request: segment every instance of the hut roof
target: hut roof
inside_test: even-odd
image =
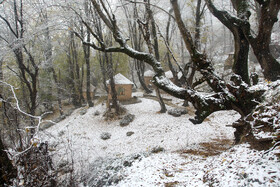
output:
[[[180,71],[177,75],[179,79],[183,76],[182,72]]]
[[[144,77],[152,77],[156,74],[151,70],[146,70],[148,71],[144,72]]]
[[[114,76],[115,84],[130,85],[132,84],[133,85],[135,84],[132,82],[120,73],[118,73],[118,74]],[[109,84],[110,82],[110,80],[107,80],[106,83]]]
[[[165,72],[165,76],[170,79],[173,78],[173,75],[170,69],[169,71]]]

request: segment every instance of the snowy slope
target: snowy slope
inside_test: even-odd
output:
[[[104,121],[102,115],[106,109],[104,105],[99,105],[87,110],[86,114],[81,113],[82,109],[78,109],[69,117],[57,124],[44,131],[41,135],[43,139],[48,140],[50,147],[53,151],[55,165],[58,166],[62,163],[74,161],[74,168],[77,175],[84,173],[90,173],[90,169],[95,160],[101,158],[120,158],[134,154],[146,152],[150,152],[155,147],[159,146],[165,149],[164,153],[153,154],[142,159],[134,162],[131,167],[126,167],[121,170],[122,179],[117,186],[164,186],[165,182],[185,186],[194,186],[209,185],[206,180],[203,183],[203,176],[210,171],[211,177],[213,180],[221,175],[225,176],[229,173],[236,173],[231,175],[233,176],[242,170],[235,171],[237,166],[231,166],[233,171],[221,171],[216,169],[222,166],[225,162],[223,157],[227,158],[230,156],[236,159],[245,159],[252,156],[252,151],[245,146],[236,146],[237,151],[231,151],[223,153],[219,155],[207,157],[179,153],[178,150],[195,149],[200,149],[200,143],[205,142],[211,142],[215,139],[233,139],[233,128],[227,126],[239,118],[238,114],[232,111],[225,111],[214,113],[204,122],[198,125],[193,125],[187,118],[194,117],[187,114],[180,117],[174,117],[167,114],[161,114],[157,112],[161,109],[157,101],[141,98],[142,102],[135,104],[125,106],[128,112],[135,115],[134,121],[124,128],[119,125],[120,120],[112,121]],[[235,177],[226,180],[225,186],[231,186],[228,184],[237,184],[239,179]],[[105,132],[110,133],[112,138],[106,140],[101,140],[100,135]],[[265,160],[261,166],[266,165],[274,166],[275,162]],[[181,105],[182,101],[173,98],[172,103]],[[126,132],[135,132],[131,136],[127,136]],[[280,172],[279,164],[274,171]],[[100,111],[101,115],[95,116],[96,111]],[[172,172],[170,176],[163,172]],[[249,155],[242,155],[242,150]],[[241,153],[240,157],[235,155]],[[172,108],[168,105],[168,109]],[[279,175],[277,180],[279,183]]]

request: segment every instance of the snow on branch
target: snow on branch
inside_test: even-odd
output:
[[[6,82],[0,81],[0,84],[2,84],[9,87],[13,95],[13,97],[15,101],[16,109],[21,113],[26,116],[30,117],[30,118],[38,120],[38,123],[36,127],[30,126],[24,127],[27,129],[35,129],[35,131],[33,135],[33,137],[30,141],[30,146],[26,149],[22,151],[12,155],[14,157],[16,157],[26,152],[31,149],[34,145],[32,142],[33,142],[40,139],[34,137],[38,134],[40,127],[40,125],[45,122],[56,123],[50,120],[43,120],[42,117],[43,116],[50,112],[47,112],[45,113],[40,116],[38,116],[32,115],[22,110],[20,106],[18,98],[16,94],[14,86]]]

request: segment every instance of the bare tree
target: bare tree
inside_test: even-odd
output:
[[[92,101],[92,100],[90,92],[90,76],[91,78],[90,71],[90,47],[86,45],[83,45],[84,56],[86,64],[86,94],[87,102],[89,106],[89,107],[93,107],[94,105]],[[81,25],[82,31],[82,35],[81,33],[82,38],[85,38],[85,33],[86,35],[86,41],[89,42],[90,42],[90,31],[87,27],[85,32],[84,34],[83,28],[83,24]],[[88,0],[85,0],[84,2],[86,17],[89,18],[90,14],[89,10],[90,12],[89,4]]]
[[[145,6],[146,10],[147,18],[146,18],[145,32],[143,32],[144,37],[149,49],[149,51],[152,55],[154,53],[157,61],[160,62],[159,45],[158,43],[157,32],[155,21],[150,5],[150,0],[145,0],[143,1],[147,4]],[[160,113],[165,113],[167,110],[159,89],[160,88],[156,88],[156,94],[158,98],[159,103],[161,107]],[[153,39],[153,44],[150,40],[150,33],[151,31],[151,36]],[[149,29],[149,22],[150,24],[151,29]]]
[[[263,92],[251,91],[245,86],[243,86],[242,82],[237,75],[232,78],[233,84],[227,84],[215,74],[211,63],[207,60],[206,56],[200,53],[195,46],[189,31],[182,20],[179,7],[177,1],[171,0],[171,3],[173,7],[177,24],[185,44],[191,56],[192,60],[196,65],[201,74],[205,77],[207,82],[215,93],[208,96],[202,96],[195,90],[188,88],[182,88],[175,85],[168,79],[165,76],[163,69],[157,59],[152,54],[148,53],[140,52],[130,47],[118,26],[115,15],[111,13],[101,1],[91,0],[93,6],[100,17],[109,30],[112,32],[115,40],[119,45],[120,47],[108,46],[101,42],[100,38],[96,34],[95,37],[100,46],[92,42],[88,43],[84,41],[85,44],[89,45],[95,49],[106,52],[121,52],[133,58],[144,61],[146,63],[152,66],[156,73],[153,79],[155,85],[173,96],[190,101],[196,109],[196,114],[195,119],[190,119],[194,123],[200,123],[208,116],[212,113],[219,110],[228,110],[233,109],[239,112],[243,116],[248,114],[256,105],[255,99]]]
[[[140,19],[138,14],[138,10],[136,1],[134,1],[133,6],[132,15],[129,14],[129,11],[126,5],[122,4],[125,14],[128,25],[128,29],[130,38],[131,40],[131,44],[136,50],[141,51],[143,47],[142,36],[140,29],[137,23],[137,20]],[[153,92],[149,89],[144,80],[145,67],[145,63],[142,62],[136,59],[133,59],[138,79],[142,87],[145,91],[147,94],[151,93]]]
[[[68,79],[71,91],[71,96],[72,102],[75,107],[80,107],[81,105],[81,100],[80,96],[79,85],[78,81],[75,81],[79,78],[77,78],[77,74],[79,74],[78,64],[77,53],[77,48],[74,36],[74,32],[70,30],[69,33],[69,43],[67,55],[67,59],[69,66],[69,79]]]
[[[44,29],[45,43],[46,44],[44,52],[45,54],[45,60],[47,64],[47,72],[51,74],[56,86],[56,97],[58,104],[60,115],[63,115],[63,112],[61,98],[61,90],[58,78],[57,73],[54,68],[53,61],[53,48],[51,40],[50,31],[50,29],[48,25],[49,23],[48,13],[46,11],[45,13],[43,9],[41,11],[41,15],[44,23],[46,24],[46,28]]]
[[[6,42],[13,52],[15,57],[19,72],[15,71],[11,68],[9,69],[12,71],[19,77],[22,82],[27,88],[29,96],[28,95],[29,101],[27,106],[30,114],[34,116],[37,105],[36,100],[37,102],[37,93],[38,93],[37,89],[39,70],[39,66],[37,65],[41,62],[36,62],[32,49],[34,49],[34,46],[32,46],[32,42],[30,43],[30,47],[27,46],[27,42],[24,37],[24,33],[26,32],[25,24],[28,21],[24,19],[23,0],[13,0],[11,7],[12,8],[11,17],[6,17],[0,14],[0,18],[6,25],[13,39],[11,40],[2,36],[0,38]],[[27,57],[25,60],[25,53]]]

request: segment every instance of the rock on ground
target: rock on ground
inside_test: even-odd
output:
[[[134,120],[135,116],[136,115],[130,114],[129,114],[125,116],[124,117],[120,122],[120,126],[123,127],[129,125],[129,123],[130,123]]]
[[[168,114],[174,116],[174,117],[178,117],[182,115],[187,114],[187,110],[185,109],[181,109],[176,108],[168,110]]]

